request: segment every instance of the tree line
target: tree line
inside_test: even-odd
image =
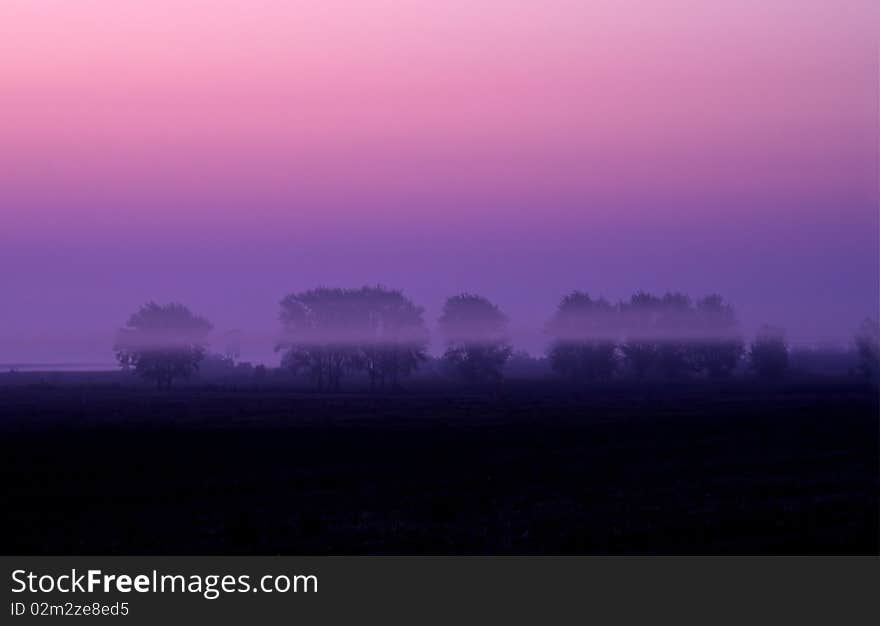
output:
[[[577,290],[564,296],[546,324],[548,362],[556,374],[573,384],[606,381],[625,374],[640,380],[651,377],[671,380],[697,376],[722,380],[744,366],[763,379],[781,379],[788,369],[790,349],[782,329],[764,326],[747,346],[732,305],[716,293],[694,301],[683,293],[652,294],[639,291],[627,300],[614,303]],[[276,346],[282,368],[308,378],[318,391],[339,391],[347,375],[365,374],[373,390],[395,389],[428,359],[429,333],[422,308],[411,301],[402,291],[381,286],[366,286],[358,288],[317,288],[289,294],[280,301],[280,338]],[[195,373],[207,352],[212,323],[178,303],[160,305],[150,301],[133,314],[118,334],[114,349],[119,365],[164,388]],[[452,377],[471,385],[499,385],[513,350],[508,333],[509,319],[496,304],[479,294],[464,293],[447,298],[436,326],[443,344],[442,367]],[[875,380],[878,376],[878,320],[867,319],[853,339],[863,375]]]

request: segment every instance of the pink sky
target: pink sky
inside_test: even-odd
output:
[[[803,337],[836,336],[877,308],[878,9],[875,2],[799,0],[640,1],[384,0],[303,2],[275,0],[2,0],[0,15],[0,261],[22,272],[0,274],[8,299],[0,313],[0,338],[58,322],[49,311],[57,297],[74,289],[89,295],[75,305],[72,326],[96,328],[121,323],[120,317],[147,298],[176,298],[197,304],[220,325],[271,325],[282,292],[320,282],[387,282],[406,289],[434,311],[448,291],[478,288],[533,326],[566,289],[580,288],[618,298],[638,288],[726,292],[754,322],[784,322]],[[244,281],[253,308],[225,300],[230,286],[218,286],[217,268]]]

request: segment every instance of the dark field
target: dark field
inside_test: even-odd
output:
[[[450,553],[589,554],[678,553],[687,554],[878,553],[878,407],[876,391],[854,383],[793,384],[770,388],[745,384],[638,387],[615,386],[580,392],[534,382],[508,385],[503,397],[427,387],[388,397],[354,393],[329,396],[281,390],[180,390],[163,393],[105,385],[32,385],[0,387],[0,429],[4,510],[1,554],[431,554]]]

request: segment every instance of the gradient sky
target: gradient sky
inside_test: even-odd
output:
[[[285,292],[321,285],[380,283],[405,289],[435,320],[444,296],[465,290],[482,292],[507,311],[522,346],[540,348],[539,329],[563,293],[576,288],[617,300],[638,289],[723,294],[735,303],[747,330],[766,322],[784,325],[795,342],[845,341],[863,317],[878,314],[878,4],[872,0],[721,0],[711,1],[586,0],[314,0],[3,0],[0,9],[0,361],[108,359],[111,333],[146,299],[181,301],[213,320],[219,331],[237,327],[261,336],[275,331],[278,302]]]

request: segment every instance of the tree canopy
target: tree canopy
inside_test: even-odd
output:
[[[501,382],[504,366],[512,354],[512,348],[506,336],[508,318],[496,305],[484,297],[476,294],[464,293],[447,299],[438,322],[439,329],[446,341],[446,348],[443,357],[447,370],[462,380],[472,384]]]
[[[282,364],[295,372],[306,372],[318,389],[339,390],[345,371],[366,371],[374,387],[384,388],[386,384],[397,385],[400,378],[413,372],[425,358],[428,336],[424,322],[422,308],[415,305],[400,291],[378,286],[353,289],[322,287],[288,295],[281,302],[280,318],[284,334],[276,349],[283,352]]]
[[[130,317],[125,327],[119,330],[114,348],[117,360],[123,368],[130,369],[143,378],[154,381],[158,388],[169,388],[174,379],[187,378],[197,371],[200,361],[204,358],[208,339],[213,326],[204,318],[194,314],[182,304],[172,303],[161,305],[149,301]]]

